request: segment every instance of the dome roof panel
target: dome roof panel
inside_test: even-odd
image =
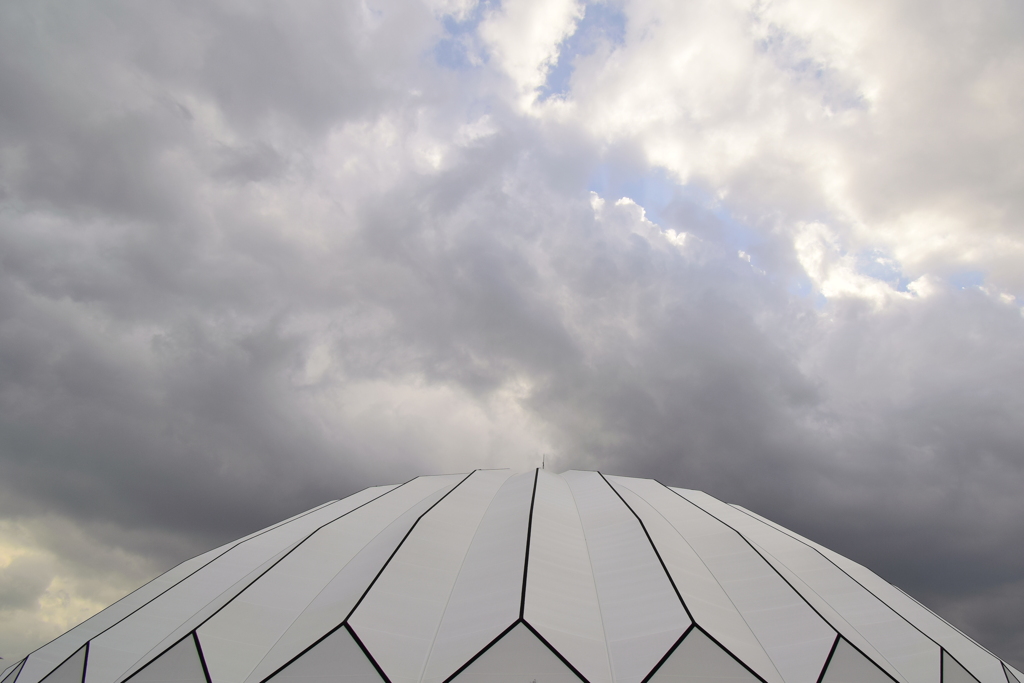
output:
[[[927,609],[862,566],[746,510],[693,490],[671,489],[653,481],[580,472],[559,475],[544,470],[515,475],[504,470],[416,478],[400,486],[370,489],[319,507],[179,565],[5,670],[3,683],[105,683],[176,681],[183,683],[254,683],[340,680],[346,683],[629,683],[726,680],[771,683],[1024,683],[1020,674]]]
[[[712,640],[708,635],[698,628],[692,628],[652,676],[650,683],[754,683],[759,679],[737,659]]]
[[[893,679],[888,675],[874,662],[866,657],[846,640],[840,636],[837,641],[829,660],[821,683],[892,683]]]
[[[421,679],[452,591],[472,541],[489,505],[502,485],[512,474],[506,470],[481,470],[470,475],[425,514],[389,562],[347,622],[393,683],[415,683]]]
[[[524,610],[524,619],[592,683],[610,683],[612,677],[605,631],[585,533],[574,498],[567,482],[563,477],[542,470],[538,472],[530,540]]]
[[[626,683],[640,683],[677,641],[692,622],[657,553],[638,518],[597,472],[566,472],[563,477],[569,485],[582,523],[595,582],[614,679]]]
[[[504,481],[488,507],[477,528],[460,570],[435,638],[423,676],[424,683],[441,683],[520,617],[529,522],[536,473],[530,472],[515,475]]]
[[[383,525],[382,529],[343,567],[289,625],[267,654],[261,659],[246,679],[247,683],[262,681],[289,662],[312,642],[334,629],[348,618],[420,518],[462,481],[466,475],[451,475],[442,477],[421,477],[406,483],[368,506],[374,514],[375,525]]]
[[[665,563],[693,618],[700,627],[734,653],[764,680],[770,683],[782,683],[782,678],[761,644],[715,577],[693,549],[664,516],[653,507],[643,494],[658,495],[665,488],[655,481],[609,476],[607,478],[641,519]]]

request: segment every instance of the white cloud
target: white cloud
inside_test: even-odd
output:
[[[537,98],[584,14],[580,2],[369,0],[365,3],[123,4],[101,16],[90,4],[32,5],[0,6],[0,345],[0,533],[7,563],[0,571],[0,643],[20,628],[22,650],[189,553],[367,485],[403,480],[419,472],[534,463],[543,451],[554,467],[600,467],[708,490],[855,549],[915,591],[938,563],[966,567],[944,589],[944,605],[982,604],[1022,571],[1022,315],[1021,75],[1024,63],[1019,18],[1000,2],[623,1],[605,7],[624,34],[575,55],[565,97]],[[128,568],[120,573],[65,539],[78,535]],[[980,622],[987,635],[1015,648],[1024,624],[999,632]],[[890,545],[859,546],[867,535]]]
[[[1024,130],[1015,80],[1024,63],[1018,39],[1004,30],[1006,6],[988,3],[969,6],[946,2],[943,12],[930,12],[917,3],[833,3],[821,7],[801,2],[665,3],[637,1],[624,5],[629,21],[625,42],[609,57],[600,54],[580,62],[569,97],[574,121],[606,143],[636,142],[651,163],[664,167],[683,182],[708,183],[746,211],[764,211],[781,225],[799,225],[828,216],[844,249],[881,248],[893,254],[915,276],[971,267],[988,271],[1012,289],[1024,286],[1017,269],[1024,241],[1019,229],[1024,213],[1018,190],[1021,177],[1006,154],[1024,144]],[[966,51],[955,63],[945,56]],[[839,289],[865,288],[848,282]]]
[[[577,23],[583,16],[583,5],[576,0],[508,0],[500,5],[500,10],[491,11],[480,27],[480,34],[489,48],[495,62],[515,83],[520,103],[527,106],[533,103],[537,89],[543,85],[550,69],[558,59],[560,43],[575,30]]]

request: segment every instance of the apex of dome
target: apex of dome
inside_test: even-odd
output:
[[[585,682],[630,683],[725,680],[770,683],[1024,683],[1024,676],[899,590],[861,566],[751,512],[698,491],[669,487],[655,481],[576,470],[560,473],[539,469],[520,473],[499,469],[418,477],[400,485],[374,487],[324,505],[182,563],[10,667],[0,677],[0,683],[111,683],[132,682],[256,683],[345,679],[369,683]]]

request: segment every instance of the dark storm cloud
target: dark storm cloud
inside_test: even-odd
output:
[[[280,5],[10,3],[0,10],[0,418],[0,559],[0,608],[14,657],[53,634],[44,598],[63,589],[85,614],[179,559],[363,486],[401,481],[419,473],[486,466],[532,466],[543,451],[557,468],[595,468],[698,488],[761,513],[875,568],[1016,664],[1024,661],[1019,595],[1024,566],[1023,321],[1018,303],[930,279],[932,294],[894,293],[884,305],[866,298],[819,296],[773,206],[758,206],[772,161],[754,161],[735,177],[759,190],[723,203],[706,177],[675,196],[652,225],[634,203],[586,191],[601,164],[616,162],[653,178],[640,140],[602,147],[575,122],[521,115],[503,80],[482,66],[456,73],[429,63],[444,26],[423,4],[302,3]],[[815,172],[801,167],[788,176],[796,187]]]

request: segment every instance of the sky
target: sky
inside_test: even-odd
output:
[[[0,4],[0,657],[14,661],[187,557],[366,486],[482,467],[593,469],[697,489],[756,511],[875,570],[1017,667],[1024,667],[1024,84],[1024,5],[1012,0],[294,0],[9,0]]]

